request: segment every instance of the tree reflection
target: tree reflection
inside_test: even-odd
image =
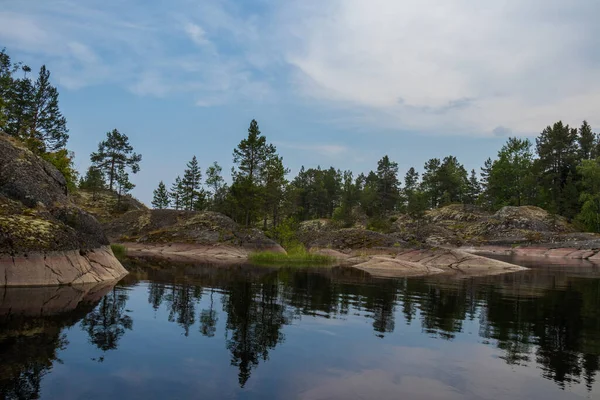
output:
[[[123,288],[114,288],[111,292],[102,298],[99,305],[91,312],[85,316],[81,322],[81,326],[88,334],[91,342],[104,352],[116,349],[120,338],[124,335],[126,330],[131,330],[133,325],[132,318],[126,314],[125,306],[128,299],[127,290]]]
[[[201,310],[200,317],[200,331],[203,336],[210,337],[214,337],[216,330],[216,326],[218,319],[216,310],[214,308],[214,291],[212,288],[210,291],[210,305],[208,309]]]
[[[227,314],[226,328],[228,333],[227,346],[231,353],[231,364],[239,368],[238,378],[241,388],[245,385],[250,376],[252,369],[258,365],[260,359],[267,361],[269,350],[274,349],[276,345],[284,340],[282,329],[283,325],[290,323],[291,315],[287,315],[286,308],[279,300],[277,283],[273,282],[258,285],[245,281],[232,283],[224,300],[224,310]]]
[[[77,323],[87,314],[92,311],[98,300],[111,286],[101,286],[97,287],[90,285],[85,287],[23,288],[0,288],[0,326],[0,399],[36,399],[40,397],[40,386],[43,377],[51,371],[55,362],[61,362],[57,353],[68,345],[63,329]]]
[[[378,280],[352,270],[336,269],[316,272],[309,269],[212,269],[194,270],[195,284],[186,283],[167,286],[153,282],[149,289],[149,301],[156,310],[164,302],[169,312],[169,320],[182,326],[186,335],[190,334],[192,325],[198,322],[198,332],[205,337],[214,337],[219,313],[215,306],[214,291],[221,293],[226,332],[226,346],[231,356],[231,363],[239,369],[239,385],[244,386],[259,363],[269,359],[269,353],[285,339],[283,328],[294,319],[305,316],[343,319],[355,314],[371,319],[373,332],[380,337],[392,334],[397,328],[396,318],[403,318],[406,324],[419,323],[423,331],[432,336],[452,341],[464,328],[466,320],[479,322],[479,335],[502,351],[502,358],[507,364],[526,365],[535,362],[541,367],[543,376],[563,386],[572,382],[584,382],[590,389],[596,378],[600,361],[600,290],[597,280],[573,280],[567,287],[556,288],[552,280],[546,281],[534,275],[511,275],[450,281],[433,278],[416,278],[397,280]],[[203,292],[208,293],[203,308],[195,310],[202,296],[203,287],[211,287]]]

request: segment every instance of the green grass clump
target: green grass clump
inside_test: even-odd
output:
[[[127,251],[126,247],[120,244],[111,244],[111,248],[113,253],[117,259],[121,259],[126,257],[127,253]]]
[[[268,265],[277,264],[283,264],[288,265],[292,264],[299,265],[328,265],[333,263],[336,261],[335,257],[311,253],[310,253],[302,246],[295,246],[288,249],[288,253],[286,254],[270,252],[267,251],[263,252],[257,252],[250,254],[249,259],[250,262],[256,264],[264,264]]]

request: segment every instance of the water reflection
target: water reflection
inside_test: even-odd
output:
[[[53,288],[0,288],[0,394],[6,399],[38,399],[42,377],[51,371],[54,363],[61,363],[57,353],[70,345],[63,331],[65,327],[73,326],[81,319],[94,312],[94,305],[111,289],[111,285],[88,285]]]
[[[307,354],[327,365],[333,359],[358,350],[375,354],[404,349],[398,357],[408,364],[422,362],[424,347],[431,353],[437,348],[478,349],[481,343],[494,350],[504,365],[526,369],[566,390],[581,383],[592,394],[600,365],[600,277],[595,269],[542,268],[515,274],[459,280],[442,277],[399,279],[375,279],[362,272],[342,268],[313,270],[194,266],[169,269],[141,269],[116,286],[85,292],[60,293],[44,292],[35,302],[27,292],[11,289],[0,295],[0,354],[0,391],[6,398],[35,398],[39,393],[42,380],[59,363],[63,353],[73,347],[97,361],[111,360],[113,369],[126,362],[117,356],[122,348],[137,355],[136,341],[157,339],[166,349],[144,348],[151,370],[173,355],[175,342],[183,355],[202,343],[206,365],[197,376],[204,376],[224,359],[237,371],[237,388],[244,389],[258,378],[254,377],[261,365],[275,362],[285,370]],[[342,363],[336,366],[340,371],[361,371],[362,376],[370,376],[383,367],[384,361],[374,358],[373,363],[355,367]],[[97,353],[69,342],[78,332],[64,329],[77,326]],[[342,335],[326,349],[317,350],[324,333]],[[368,322],[372,339],[360,337],[361,323]],[[285,362],[270,360],[281,351],[289,357]],[[450,388],[465,376],[443,382]],[[170,364],[176,371],[182,361],[176,357]],[[219,380],[228,373],[222,369],[218,371]],[[171,329],[178,331],[180,339],[173,336]],[[256,392],[265,397],[276,397],[263,392]],[[136,340],[124,341],[131,334]],[[220,396],[222,386],[213,395]]]

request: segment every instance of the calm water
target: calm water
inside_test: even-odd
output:
[[[0,393],[7,398],[44,398],[67,399],[113,398],[168,399],[174,398],[341,399],[541,399],[600,398],[600,271],[599,267],[539,265],[530,271],[493,277],[461,279],[443,277],[378,280],[348,269],[299,269],[182,267],[164,270],[142,268],[113,287],[95,288],[86,294],[69,289],[0,289]]]

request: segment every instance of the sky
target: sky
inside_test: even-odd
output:
[[[385,154],[398,163],[402,175],[411,165],[421,170],[426,159],[454,155],[470,170],[479,168],[488,157],[493,157],[509,136],[533,137],[558,119],[577,126],[586,118],[596,131],[600,131],[600,3],[596,0],[503,0],[479,2],[461,0],[149,0],[0,0],[0,44],[15,61],[22,61],[36,70],[44,63],[52,73],[51,81],[59,88],[61,109],[66,117],[71,136],[68,147],[75,152],[77,169],[86,170],[90,156],[107,132],[115,128],[128,135],[135,150],[143,155],[140,173],[132,177],[135,196],[148,204],[160,179],[169,185],[195,154],[203,169],[217,160],[223,167],[225,178],[230,175],[233,148],[245,137],[250,120],[256,119],[267,140],[275,144],[294,177],[301,165],[350,169],[357,173],[375,169],[377,161]]]

